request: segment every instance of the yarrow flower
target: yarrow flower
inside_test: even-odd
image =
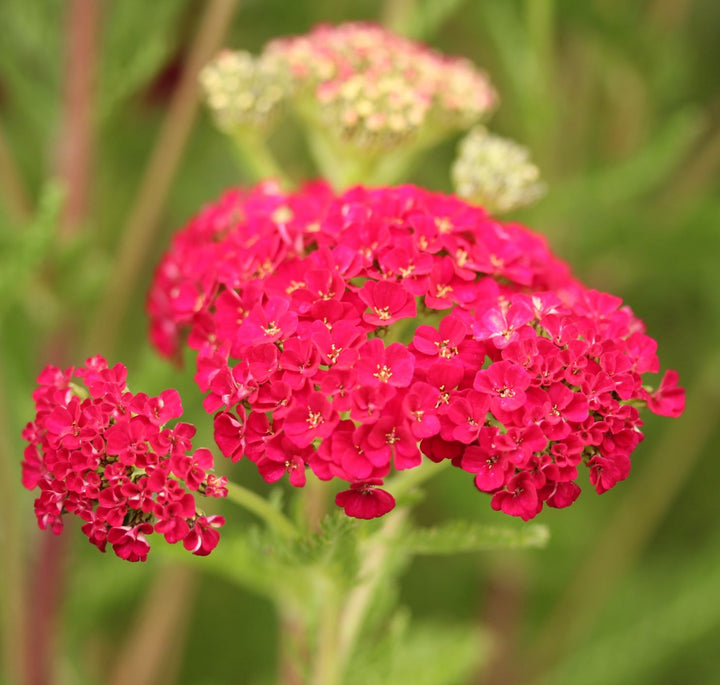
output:
[[[392,33],[372,23],[353,22],[337,26],[319,25],[305,35],[272,40],[256,58],[245,52],[224,51],[202,71],[201,80],[208,103],[221,129],[229,133],[248,126],[264,132],[283,103],[291,102],[305,124],[315,131],[315,138],[328,135],[336,143],[350,144],[357,150],[371,152],[385,151],[421,136],[434,140],[448,132],[465,129],[477,122],[495,106],[497,97],[487,77],[466,60],[444,56],[423,45]]]
[[[443,129],[463,129],[475,123],[495,105],[497,97],[486,76],[465,59],[445,57],[423,45],[392,33],[378,25],[356,22],[337,26],[319,25],[306,35],[277,39],[270,42],[264,53],[287,65],[292,77],[298,97],[305,97],[304,107],[312,107],[311,116],[317,117],[341,138],[366,147],[386,146],[413,135],[428,122]]]
[[[289,80],[287,70],[275,60],[271,58],[255,57],[248,52],[224,50],[214,60],[204,67],[200,74],[200,82],[206,95],[207,102],[213,114],[219,129],[227,133],[234,134],[247,129],[266,130],[272,126],[278,118],[289,91]]]
[[[35,511],[40,528],[59,534],[63,528],[63,514],[74,514],[85,522],[81,529],[92,543],[104,552],[108,543],[119,557],[131,561],[145,561],[150,548],[148,537],[154,532],[161,533],[169,543],[182,542],[185,548],[196,555],[207,555],[216,547],[219,537],[218,529],[225,523],[222,516],[204,514],[197,505],[195,493],[209,497],[226,497],[226,479],[212,475],[213,457],[208,449],[192,450],[192,438],[196,431],[194,426],[179,421],[171,428],[167,423],[182,416],[182,406],[177,390],[165,390],[157,397],[131,393],[126,386],[126,369],[121,363],[109,368],[105,360],[98,356],[87,360],[85,367],[62,369],[47,365],[38,378],[38,386],[33,394],[37,415],[22,433],[27,443],[22,464],[22,483],[29,490],[39,489],[40,493],[35,502]]]
[[[567,507],[578,497],[583,466],[597,492],[604,492],[629,475],[631,454],[643,437],[639,406],[668,417],[681,414],[685,399],[674,372],[668,372],[656,391],[645,384],[644,375],[659,371],[655,342],[645,334],[643,324],[618,297],[585,288],[549,250],[544,239],[515,223],[500,223],[481,209],[456,198],[409,186],[369,189],[357,187],[337,196],[325,183],[310,183],[297,192],[285,194],[270,182],[249,190],[232,190],[201,212],[176,236],[156,271],[148,302],[153,344],[166,356],[176,356],[185,342],[197,351],[196,382],[206,395],[205,408],[214,415],[215,439],[223,454],[234,461],[247,457],[269,483],[286,476],[295,487],[304,485],[308,470],[322,480],[340,479],[348,484],[335,501],[350,516],[370,519],[392,510],[395,500],[381,485],[393,471],[422,467],[423,460],[446,461],[471,476],[478,490],[489,495],[492,508],[528,521],[546,506]],[[130,434],[125,452],[135,454]]]

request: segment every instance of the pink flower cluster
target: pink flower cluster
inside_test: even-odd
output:
[[[549,251],[544,240],[518,224],[497,222],[482,209],[457,199],[411,186],[372,189],[354,188],[336,197],[327,185],[316,182],[290,195],[267,183],[248,191],[232,190],[199,214],[176,236],[158,268],[149,298],[152,342],[167,356],[177,355],[185,338],[197,352],[197,384],[207,394],[203,406],[214,415],[215,439],[226,458],[252,460],[265,480],[272,483],[287,474],[292,485],[303,486],[308,468],[321,480],[340,479],[351,484],[335,500],[352,517],[373,518],[394,508],[393,496],[379,487],[391,471],[420,467],[424,456],[436,462],[447,460],[473,476],[476,488],[491,495],[491,507],[528,520],[547,506],[566,507],[579,496],[578,469],[584,465],[597,492],[604,492],[629,474],[631,453],[642,439],[639,405],[663,415],[679,416],[685,403],[675,372],[668,372],[655,393],[643,385],[643,374],[658,372],[655,341],[645,335],[643,325],[617,297],[584,288]]]
[[[350,22],[339,26],[319,25],[305,35],[275,39],[268,44],[262,54],[263,59],[287,66],[297,96],[310,95],[307,105],[320,107],[315,115],[332,128],[339,126],[344,138],[362,138],[381,133],[403,137],[411,134],[429,120],[437,127],[466,128],[476,122],[497,104],[497,96],[486,75],[465,59],[445,56],[424,45],[392,33],[377,24]]]
[[[85,367],[62,370],[48,365],[40,375],[33,395],[37,417],[23,430],[23,438],[31,444],[25,449],[22,473],[23,485],[29,489],[39,488],[40,494],[34,503],[39,526],[59,534],[63,527],[62,514],[71,512],[85,521],[81,531],[103,552],[109,542],[117,556],[130,561],[145,561],[150,547],[147,538],[153,531],[162,534],[169,543],[182,542],[186,549],[196,555],[207,555],[216,547],[224,518],[216,515],[207,516],[198,510],[194,493],[212,497],[227,496],[226,479],[212,475],[213,457],[208,449],[191,452],[195,426],[178,421],[171,429],[166,423],[183,415],[178,391],[167,389],[157,398],[129,392],[126,385],[126,368],[120,363],[110,369],[102,357],[88,359]]]

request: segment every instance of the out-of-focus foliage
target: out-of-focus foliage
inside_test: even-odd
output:
[[[569,511],[545,511],[537,521],[551,530],[551,542],[542,550],[473,553],[409,561],[399,595],[418,627],[376,611],[388,638],[377,645],[366,673],[396,674],[394,682],[441,682],[412,676],[430,650],[447,648],[457,655],[458,671],[447,675],[447,683],[705,685],[718,679],[720,620],[717,496],[720,388],[720,99],[720,4],[715,0],[630,0],[623,2],[560,0],[344,0],[242,1],[226,41],[229,47],[256,52],[273,36],[304,32],[321,20],[382,19],[448,53],[466,55],[490,74],[502,101],[488,128],[528,146],[549,188],[544,200],[511,216],[543,233],[586,283],[621,296],[646,323],[665,367],[677,368],[690,397],[687,414],[675,423],[648,419],[646,440],[636,453],[630,479],[602,497],[582,497]],[[78,362],[93,323],[105,272],[112,264],[123,228],[205,2],[103,2],[97,78],[91,206],[82,237],[59,245],[53,236],[57,197],[53,177],[61,105],[64,3],[3,0],[0,4],[0,129],[34,204],[28,223],[16,223],[0,191],[0,281],[3,295],[0,340],[1,439],[0,540],[5,546],[2,604],[6,617],[38,543],[30,495],[20,487],[21,428],[30,417],[32,381],[42,365],[53,360],[48,340],[66,337]],[[272,605],[262,597],[262,563],[254,566],[261,541],[227,535],[226,544],[241,546],[256,593],[235,585],[240,569],[224,568],[203,575],[200,562],[194,587],[173,601],[187,604],[165,681],[196,685],[273,682],[278,651]],[[58,683],[95,685],[115,670],[145,599],[174,562],[162,554],[141,568],[104,556],[68,535],[68,570],[59,640]],[[163,211],[156,256],[173,230],[226,186],[251,181],[204,111],[197,120]],[[148,352],[142,302],[153,264],[148,259],[135,287],[134,302],[118,343],[134,383],[149,393],[172,384],[194,403],[190,373],[166,367]],[[418,515],[426,527],[463,517],[491,527],[504,523],[467,478],[444,472],[430,487]],[[438,190],[448,190],[457,138],[423,155],[409,179]],[[306,150],[290,130],[277,132],[272,142],[292,152],[293,172],[312,173]],[[532,673],[499,677],[491,646],[506,662],[523,663]],[[484,681],[473,675],[472,645],[490,654]],[[235,480],[263,491],[255,472],[241,464],[232,467]],[[253,522],[228,508],[228,529],[246,530]],[[12,624],[5,619],[2,640],[12,639]],[[504,597],[512,626],[496,605]]]

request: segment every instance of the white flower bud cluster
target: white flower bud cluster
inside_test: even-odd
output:
[[[290,90],[289,78],[285,67],[272,58],[264,56],[256,57],[246,51],[231,51],[227,50],[222,52],[200,72],[200,81],[208,104],[220,129],[225,132],[232,134],[244,129],[260,131],[266,130],[276,121]]]
[[[529,150],[513,141],[490,133],[482,126],[473,129],[459,144],[459,154],[452,168],[452,174],[456,192],[461,197],[483,206],[492,213],[502,213],[530,204],[543,196],[546,190],[545,184],[541,182],[539,169],[530,161]]]

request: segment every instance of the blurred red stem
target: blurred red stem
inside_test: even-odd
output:
[[[197,75],[202,67],[219,47],[235,12],[239,0],[208,0],[178,86],[172,97],[168,111],[146,169],[134,204],[121,234],[119,253],[107,282],[94,327],[89,337],[91,351],[110,356],[137,282],[139,274],[158,231],[160,216],[180,163],[198,108]]]
[[[65,187],[67,194],[61,232],[67,235],[78,230],[86,216],[90,195],[90,181],[92,169],[94,68],[97,60],[96,53],[100,14],[100,0],[70,0],[67,6],[65,34],[66,57],[63,84],[63,98],[56,173]],[[30,579],[28,628],[24,646],[28,685],[49,685],[56,681],[55,656],[61,628],[60,611],[65,584],[64,561],[65,539],[46,532],[40,535],[34,570]],[[64,364],[75,340],[70,329],[56,331],[47,346],[48,355],[57,363]]]
[[[60,627],[59,612],[65,577],[63,560],[67,537],[54,535],[45,530],[39,537],[39,548],[32,578],[25,645],[25,656],[27,679],[27,685],[49,685],[56,682],[54,664],[55,647],[60,635],[59,631]]]
[[[90,184],[93,166],[93,114],[96,56],[99,30],[100,4],[98,0],[70,0],[67,12],[65,74],[63,84],[63,95],[57,166],[58,175],[65,185],[67,194],[61,227],[64,234],[75,232],[87,215],[90,195]]]
[[[111,685],[156,685],[173,681],[182,659],[182,646],[190,619],[196,587],[196,576],[194,570],[184,567],[176,566],[161,569],[149,590],[133,624],[127,632],[127,637],[116,650],[117,656],[115,666],[107,681]]]
[[[304,665],[309,662],[307,627],[301,617],[294,612],[284,611],[281,606],[278,611],[279,627],[278,645],[279,649],[279,685],[303,685],[305,681],[302,673]]]

